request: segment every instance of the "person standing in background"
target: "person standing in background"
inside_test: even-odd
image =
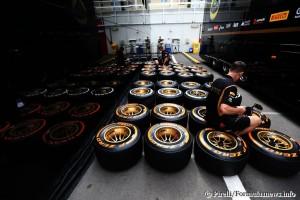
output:
[[[151,55],[151,42],[148,36],[147,37],[145,40],[146,48],[146,52],[148,58],[150,53]]]
[[[163,38],[162,40],[161,36],[159,36],[157,47],[157,55],[159,58],[160,51],[161,53],[161,48],[163,48]]]
[[[116,57],[117,64],[120,66],[124,66],[125,64],[125,59],[124,52],[123,54],[124,48],[122,47],[120,47],[117,52]]]

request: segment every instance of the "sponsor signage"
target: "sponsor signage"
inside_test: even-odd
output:
[[[266,18],[260,18],[256,19],[253,19],[253,24],[260,24],[264,23]]]
[[[270,22],[284,21],[288,19],[289,11],[289,10],[285,11],[284,11],[271,14],[269,21]]]
[[[213,29],[214,28],[210,27],[206,30],[208,31],[212,31]]]
[[[246,21],[242,21],[241,26],[249,26],[251,22],[252,21],[248,20]]]
[[[227,29],[231,28],[232,24],[231,23],[227,23],[225,27],[227,28],[225,29]]]
[[[234,22],[233,25],[234,29],[235,28],[239,27],[239,22]]]
[[[300,7],[298,8],[297,8],[295,16],[296,19],[300,18]]]
[[[219,27],[219,31],[224,30],[226,28],[224,26],[220,25]]]
[[[213,30],[219,30],[219,25],[214,25],[213,28]]]
[[[216,18],[220,7],[221,1],[222,0],[212,0],[210,6],[210,18],[212,21]]]

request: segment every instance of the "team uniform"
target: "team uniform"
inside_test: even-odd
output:
[[[206,118],[209,125],[216,128],[229,129],[233,131],[240,131],[250,126],[250,118],[245,115],[240,116],[240,115],[221,115],[220,110],[220,106],[222,103],[230,105],[232,101],[232,97],[237,96],[237,88],[233,80],[230,76],[226,76],[225,78],[221,78],[217,79],[213,82],[211,86],[211,90],[208,95],[207,100],[207,109]],[[234,105],[237,106],[239,105]]]

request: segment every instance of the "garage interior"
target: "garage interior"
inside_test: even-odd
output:
[[[166,0],[162,1],[154,0],[40,0],[32,2],[7,2],[8,13],[4,46],[5,60],[0,77],[2,96],[0,108],[0,187],[0,199],[6,200],[23,199],[75,200],[88,199],[104,199],[108,200],[129,199],[165,200],[172,199],[298,199],[299,190],[300,150],[299,116],[300,109],[298,56],[300,52],[300,3],[292,0]],[[244,61],[247,65],[246,80],[236,83],[241,98],[241,105],[250,106],[258,103],[263,109],[258,109],[258,116],[266,116],[270,123],[270,127],[262,127],[242,137],[236,137],[232,130],[210,129],[209,125],[198,122],[194,131],[191,127],[193,108],[206,106],[205,98],[210,91],[211,82],[226,75],[236,60]],[[210,132],[231,138],[246,149],[242,159],[226,158],[233,150],[216,149],[209,153],[214,143],[207,143],[211,147],[205,150],[199,135],[206,134],[208,142]],[[184,119],[173,118],[172,110],[162,118],[153,109],[166,102],[169,109],[174,104],[186,111]],[[136,107],[123,118],[116,113],[129,103],[137,103],[146,106],[142,112]],[[188,98],[186,93],[193,88],[183,87],[182,82],[193,82],[199,85],[193,94],[200,97]],[[167,52],[170,60],[165,66],[157,62],[161,57],[160,45]],[[164,131],[173,130],[166,139],[160,139],[159,131],[153,132],[155,124],[159,129],[165,124]],[[172,99],[158,92],[165,88],[171,93],[180,91],[182,97]],[[258,135],[268,133],[266,141],[251,139],[251,135]],[[145,91],[152,92],[146,98]],[[287,145],[286,150],[279,145]],[[180,142],[184,138],[188,142]],[[146,86],[146,82],[153,85]]]

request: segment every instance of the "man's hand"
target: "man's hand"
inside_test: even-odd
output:
[[[220,106],[219,113],[221,115],[243,115],[246,111],[246,107],[244,106],[240,106],[234,107],[230,106],[227,104],[222,103]]]
[[[251,107],[245,107],[245,112],[242,114],[250,116],[252,115],[252,112],[253,108]]]

